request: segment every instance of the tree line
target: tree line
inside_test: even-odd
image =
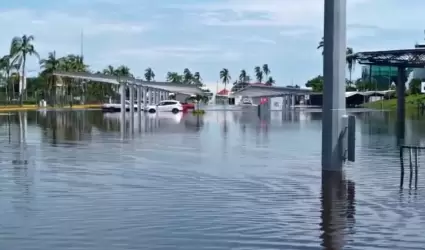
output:
[[[102,71],[94,71],[85,63],[83,55],[70,54],[62,57],[58,57],[55,51],[49,52],[46,58],[40,58],[39,54],[34,44],[34,36],[30,35],[24,35],[21,37],[14,37],[11,42],[10,48],[8,53],[0,58],[0,102],[6,103],[15,102],[22,104],[25,102],[31,102],[42,99],[55,103],[64,101],[59,99],[64,98],[74,100],[74,97],[81,97],[86,98],[86,101],[100,101],[104,99],[118,95],[116,86],[88,81],[84,81],[57,77],[52,74],[55,71],[99,73],[108,75],[134,77],[129,67],[122,65],[116,67],[111,65],[106,66]],[[185,68],[182,73],[176,72],[168,72],[166,75],[166,82],[191,84],[203,86],[203,80],[199,71],[193,72],[189,68]],[[268,85],[272,85],[276,82],[270,74],[269,65],[265,64],[261,67],[257,65],[254,69],[255,79],[259,82]],[[39,62],[40,72],[36,77],[26,77],[27,59],[34,56]],[[226,87],[232,79],[229,71],[226,67],[220,71],[218,76],[220,80]],[[251,82],[252,79],[246,70],[241,70],[238,78],[233,84],[244,82]],[[148,67],[144,72],[143,78],[147,81],[155,81],[156,75],[152,68]],[[26,79],[26,84],[20,84],[20,79]]]

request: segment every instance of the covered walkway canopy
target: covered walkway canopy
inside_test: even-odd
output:
[[[345,95],[346,98],[356,95],[367,96],[385,96],[391,93],[393,93],[396,91],[394,90],[386,90],[384,91],[370,91],[360,92],[356,91],[350,92],[346,92]]]
[[[290,94],[291,95],[306,95],[312,93],[312,90],[308,89],[304,89],[287,87],[268,86],[258,85],[250,85],[234,93],[233,92],[232,96],[237,96],[258,97],[272,97],[286,95]]]
[[[392,66],[396,67],[398,66],[414,68],[425,68],[425,48],[417,48],[415,49],[391,50],[381,51],[377,51],[359,52],[348,56],[355,60],[360,64],[373,65],[388,66]]]
[[[150,82],[137,79],[129,77],[115,76],[100,74],[95,74],[84,72],[64,72],[56,71],[52,74],[59,77],[64,77],[91,81],[108,84],[120,85],[120,83],[124,83],[132,85],[140,86],[176,93],[191,95],[205,95],[205,92],[197,86],[195,85],[179,83],[163,82]]]
[[[360,64],[373,65],[388,66],[397,67],[398,70],[396,86],[397,98],[397,123],[399,138],[404,138],[405,126],[405,83],[407,79],[406,70],[408,68],[425,68],[425,49],[420,47],[411,49],[379,51],[359,52],[346,57],[356,61]]]

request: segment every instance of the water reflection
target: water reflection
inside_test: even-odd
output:
[[[355,215],[355,183],[346,179],[343,172],[327,171],[322,171],[322,190],[321,195],[322,207],[322,211],[321,215],[322,221],[321,225],[322,231],[321,237],[323,241],[322,245],[325,250],[339,250],[343,249],[349,235],[354,233]]]
[[[57,145],[59,142],[63,143],[81,141],[90,141],[93,134],[102,133],[121,132],[121,125],[120,119],[121,117],[119,113],[104,113],[93,111],[71,111],[65,112],[55,112],[33,113],[29,116],[34,116],[38,121],[39,126],[41,126],[45,140],[49,140],[53,145]],[[133,122],[140,132],[149,132],[153,133],[164,132],[170,133],[179,132],[198,132],[204,127],[203,116],[194,116],[190,114],[184,114],[160,113],[158,114],[142,114],[141,118],[136,113]],[[131,119],[127,116],[125,123],[127,135],[132,135],[131,126]]]
[[[0,134],[3,139],[0,182],[0,207],[3,213],[0,223],[1,245],[6,249],[60,249],[66,246],[87,250],[110,249],[137,249],[141,246],[151,249],[317,249],[321,246],[325,249],[422,249],[425,242],[423,181],[419,180],[418,190],[398,188],[400,175],[399,152],[394,137],[395,130],[391,113],[357,114],[357,142],[358,162],[346,166],[345,173],[322,173],[320,169],[321,116],[316,112],[273,113],[269,120],[263,120],[254,114],[234,110],[225,112],[209,112],[204,116],[182,115],[143,115],[134,119],[134,127],[140,126],[141,133],[120,141],[120,115],[86,111],[62,112],[31,112],[0,116]],[[405,121],[410,131],[406,131],[406,139],[420,143],[425,140],[423,121],[418,117]],[[125,126],[130,127],[128,118]]]

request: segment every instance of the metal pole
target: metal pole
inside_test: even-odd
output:
[[[398,76],[396,89],[397,99],[397,129],[399,142],[400,144],[404,140],[405,132],[405,83],[406,71],[405,67],[399,65],[398,70]]]
[[[126,83],[122,82],[120,85],[121,89],[121,124],[121,133],[123,137],[125,133],[125,114],[126,110],[125,106],[126,94]]]
[[[341,171],[343,163],[343,141],[344,133],[343,116],[346,112],[345,107],[345,75],[346,53],[346,0],[325,0],[324,13],[324,60],[323,69],[324,79],[323,102],[322,133],[322,170]]]

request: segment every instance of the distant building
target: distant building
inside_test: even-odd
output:
[[[413,70],[413,78],[416,79],[425,80],[425,69],[421,68],[416,68],[414,69]],[[425,47],[425,45],[421,44],[417,44],[416,43],[415,48],[419,48],[424,49]]]
[[[362,66],[362,80],[367,82],[371,82],[376,85],[376,90],[387,90],[390,88],[391,84],[397,82],[397,78],[398,72],[397,67],[383,66],[376,65],[370,66],[371,65]],[[412,78],[417,79],[425,80],[425,69],[420,68],[408,69],[406,78],[413,72]],[[425,45],[416,44],[415,46],[416,50],[418,48],[424,49]]]
[[[362,81],[366,82],[370,82],[376,86],[376,90],[386,90],[390,89],[392,83],[397,81],[397,76],[398,72],[397,67],[384,66],[370,65],[364,65],[366,66],[362,66]]]

